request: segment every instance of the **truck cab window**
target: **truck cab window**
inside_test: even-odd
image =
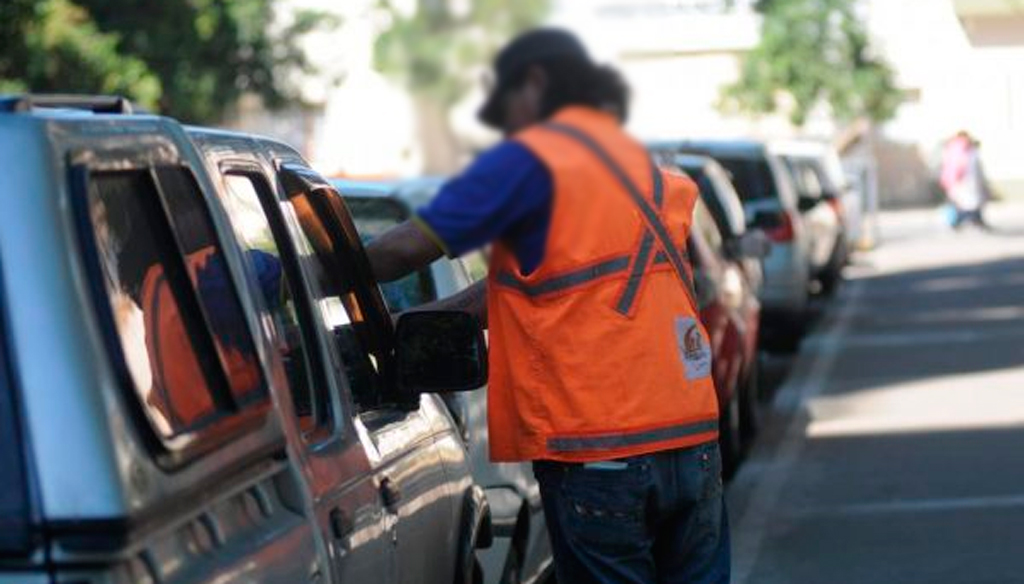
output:
[[[289,279],[281,249],[264,207],[264,200],[273,203],[274,196],[265,180],[261,176],[245,173],[227,172],[224,176],[226,187],[222,195],[222,200],[230,218],[237,238],[257,282],[263,306],[263,327],[273,330],[270,336],[274,340],[285,369],[294,408],[301,430],[307,434],[329,423],[330,417],[329,404],[323,383],[316,383],[312,376],[316,371],[300,320],[294,283]]]
[[[295,217],[300,228],[293,234],[300,260],[315,284],[313,292],[322,324],[328,333],[333,336],[335,347],[341,359],[354,401],[359,409],[372,409],[387,402],[385,377],[389,371],[392,326],[387,310],[376,284],[354,225],[337,191],[327,186],[310,186],[294,179],[286,170],[283,176],[289,199],[284,205]]]

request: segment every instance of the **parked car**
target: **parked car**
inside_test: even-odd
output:
[[[823,143],[808,141],[777,142],[773,148],[779,152],[789,171],[798,192],[801,207],[804,211],[805,220],[812,232],[812,270],[825,294],[833,293],[841,280],[843,267],[848,263],[850,247],[855,244],[856,231],[849,227],[860,219],[860,205],[859,196],[848,184],[837,154],[834,149]]]
[[[738,338],[736,358],[726,355],[718,359],[738,361],[730,367],[737,369],[739,378],[738,423],[739,434],[735,446],[748,448],[759,428],[759,409],[763,396],[760,390],[760,366],[763,356],[760,341],[761,304],[758,299],[763,285],[763,260],[770,253],[771,243],[761,229],[747,229],[743,206],[725,170],[711,158],[698,155],[675,155],[668,162],[689,175],[697,183],[703,203],[696,208],[694,230],[698,232],[708,253],[695,254],[698,282],[715,290],[716,301],[729,315],[730,333]]]
[[[489,458],[486,389],[452,395],[447,401],[453,414],[465,430],[474,481],[484,487],[491,512],[494,540],[492,547],[479,553],[486,583],[539,582],[553,574],[552,554],[538,488],[530,463],[492,463]],[[404,181],[332,181],[342,194],[364,241],[368,241],[409,218],[415,209],[427,203],[436,193],[442,182],[436,178]],[[385,299],[395,313],[460,292],[484,274],[478,269],[469,271],[464,261],[442,258],[427,268],[396,282],[381,285]]]
[[[784,161],[765,143],[754,141],[726,141],[703,140],[657,143],[650,148],[661,155],[691,153],[710,156],[728,171],[735,189],[742,200],[748,226],[763,230],[772,242],[771,250],[764,262],[764,284],[760,296],[768,325],[787,346],[797,342],[804,329],[812,274],[811,269],[812,237],[800,209],[797,194]]]
[[[484,340],[475,319],[463,313],[406,315],[394,329],[349,216],[332,188],[290,147],[258,137],[183,126],[167,118],[132,114],[128,103],[118,98],[20,96],[0,98],[0,160],[4,213],[0,215],[0,346],[0,582],[87,583],[473,582],[479,571],[474,548],[490,542],[488,508],[481,488],[473,483],[459,430],[436,392],[476,388],[485,381]],[[453,333],[437,344],[438,327]]]
[[[694,212],[693,225],[688,243],[690,256],[694,269],[694,281],[701,321],[706,328],[714,357],[712,371],[718,396],[720,416],[719,440],[725,475],[730,476],[735,472],[746,446],[750,444],[757,429],[758,393],[758,335],[760,315],[760,304],[744,273],[739,241],[722,232],[704,200],[698,200]]]

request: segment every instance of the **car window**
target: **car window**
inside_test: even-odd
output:
[[[0,523],[3,527],[0,531],[0,555],[27,551],[30,544],[29,517],[29,503],[23,455],[23,443],[20,439],[19,422],[16,405],[15,384],[8,358],[6,330],[3,311],[4,303],[3,290],[0,289],[0,352],[0,470]]]
[[[88,188],[89,213],[107,294],[122,353],[139,400],[154,429],[164,440],[204,429],[215,422],[267,401],[267,393],[244,314],[201,192],[190,171],[178,166],[149,170],[91,173]]]
[[[383,197],[368,197],[346,196],[345,200],[362,241],[366,243],[408,219],[408,213],[402,203]],[[381,284],[380,288],[389,309],[393,312],[401,312],[433,300],[436,296],[428,268],[411,274],[397,281]]]
[[[704,240],[715,253],[720,256],[723,254],[723,239],[717,223],[711,212],[702,200],[698,200],[694,209],[694,215],[693,228],[699,232]]]
[[[464,255],[459,259],[471,283],[474,283],[487,278],[488,272],[488,264],[487,255],[490,249],[486,249],[475,251]]]
[[[815,169],[811,163],[805,160],[791,157],[785,157],[784,162],[799,196],[807,198],[821,198],[823,191],[823,186]]]
[[[720,225],[723,231],[737,237],[742,235],[746,230],[746,214],[739,197],[728,174],[719,165],[709,165],[707,169],[708,176],[714,185],[717,194],[716,198],[724,217],[724,221]]]
[[[270,187],[260,175],[229,172],[224,175],[226,187],[222,195],[223,204],[229,215],[238,240],[257,282],[266,312],[263,316],[265,326],[274,327],[276,348],[284,364],[294,408],[301,429],[307,434],[330,423],[328,397],[317,393],[318,388],[323,391],[325,383],[315,383],[312,376],[321,369],[313,363],[309,331],[304,331],[300,320],[294,285],[289,279],[283,263],[281,248],[288,243],[284,240],[280,247],[264,206],[273,203],[275,199]]]
[[[715,154],[714,158],[731,173],[733,183],[742,201],[746,202],[778,198],[778,193],[772,173],[765,159],[759,158],[732,157]]]
[[[724,230],[730,230],[727,213],[721,203],[716,186],[704,169],[698,166],[687,166],[683,169],[695,182],[699,190],[701,200],[707,207],[715,223]]]
[[[286,202],[281,206],[296,219],[300,227],[292,232],[300,262],[310,276],[317,317],[327,333],[333,337],[335,347],[341,359],[353,398],[360,410],[376,407],[382,403],[384,384],[383,379],[391,345],[382,336],[381,323],[375,321],[378,309],[368,303],[371,283],[360,278],[370,278],[368,265],[364,266],[366,274],[360,277],[357,268],[358,255],[364,253],[353,224],[349,226],[354,241],[337,241],[332,239],[321,215],[317,213],[313,200],[314,196],[341,199],[335,189],[321,188],[314,192],[292,185]]]
[[[837,180],[830,176],[825,166],[825,161],[820,159],[807,159],[804,164],[812,174],[822,193],[838,194],[843,183],[841,179]]]

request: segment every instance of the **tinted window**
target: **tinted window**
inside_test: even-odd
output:
[[[346,202],[362,241],[366,243],[407,219],[408,215],[405,208],[398,202],[386,198],[350,197],[346,196]],[[381,291],[390,310],[394,312],[401,312],[433,300],[435,296],[429,270],[423,270],[396,281],[382,284]]]
[[[759,200],[779,198],[774,180],[768,164],[764,159],[734,158],[720,156],[716,154],[713,158],[729,171],[734,186],[741,199],[745,202]]]
[[[694,181],[698,187],[701,199],[708,209],[713,217],[713,221],[723,230],[731,230],[726,212],[721,203],[714,183],[709,176],[701,167],[682,167],[685,171]]]
[[[0,556],[5,552],[25,552],[29,546],[29,531],[28,527],[29,513],[22,448],[19,431],[19,418],[16,406],[14,380],[7,358],[5,324],[0,317],[0,382]],[[3,293],[0,289],[0,307],[3,307]]]
[[[200,190],[188,170],[168,167],[157,172],[162,186],[158,191],[149,171],[106,172],[91,174],[89,189],[90,216],[104,280],[121,347],[136,392],[153,427],[164,439],[199,430],[220,418],[267,399],[265,389],[242,310]]]
[[[368,263],[361,272],[356,263],[364,253],[353,225],[348,225],[353,241],[331,239],[332,232],[323,216],[317,213],[313,197],[341,200],[341,196],[331,189],[322,189],[312,192],[304,189],[289,192],[289,202],[283,204],[297,218],[301,227],[293,233],[300,261],[315,282],[312,286],[318,317],[326,331],[334,337],[355,402],[362,408],[374,407],[381,402],[383,383],[381,378],[390,349],[390,342],[381,337],[380,323],[374,321],[377,310],[368,301],[371,283]],[[362,271],[366,272],[364,282],[359,275]]]
[[[219,355],[229,374],[230,389],[236,401],[241,402],[266,397],[261,383],[255,350],[236,291],[226,264],[203,196],[190,172],[178,167],[158,170],[159,181],[165,194],[166,204],[180,245],[188,260],[192,282],[200,298],[204,314],[213,332]]]
[[[228,212],[238,239],[258,283],[266,313],[264,314],[265,324],[276,331],[277,347],[286,371],[295,411],[303,431],[310,431],[329,419],[326,396],[315,395],[315,387],[324,388],[324,384],[314,384],[311,374],[315,371],[300,322],[294,289],[285,272],[281,252],[262,202],[274,203],[273,194],[262,177],[230,173],[225,176],[227,188],[223,196],[223,203]]]

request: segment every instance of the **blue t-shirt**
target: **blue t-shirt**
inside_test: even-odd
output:
[[[456,257],[498,240],[507,244],[518,260],[522,272],[529,273],[535,270],[542,260],[550,222],[553,185],[550,171],[532,152],[518,142],[504,141],[478,157],[464,173],[446,183],[432,202],[418,211],[418,217],[430,230],[449,256]]]

